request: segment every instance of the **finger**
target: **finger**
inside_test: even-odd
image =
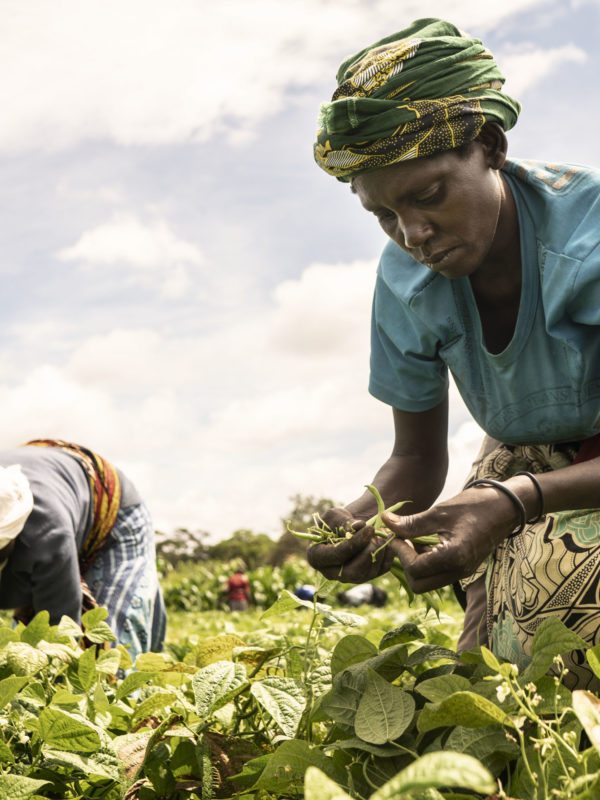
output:
[[[348,529],[348,525],[352,520],[352,516],[346,509],[340,508],[330,508],[321,515],[321,520],[327,528],[331,530],[342,529]]]
[[[373,537],[373,529],[365,527],[354,534],[349,538],[341,540],[338,544],[316,544],[311,546],[307,552],[307,559],[310,565],[322,571],[324,567],[339,566],[351,560],[369,545]]]
[[[398,536],[404,539],[409,539],[431,534],[437,532],[438,526],[433,520],[430,521],[426,512],[414,515],[400,516],[390,512],[384,512],[382,518],[386,526]]]
[[[407,580],[411,588],[417,593],[421,593],[454,583],[464,576],[459,568],[451,569],[446,548],[438,546],[428,549],[423,553],[418,553],[410,542],[395,540],[394,545],[394,550],[402,562]]]
[[[366,548],[351,560],[346,562],[339,568],[338,573],[337,580],[358,583],[362,583],[370,581],[379,575],[391,566],[391,561],[385,567],[386,557],[385,550],[377,554],[373,558],[373,548]]]

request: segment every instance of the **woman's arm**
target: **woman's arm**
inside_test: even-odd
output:
[[[395,440],[391,456],[378,471],[371,483],[377,487],[387,507],[402,500],[411,501],[400,511],[407,514],[427,508],[433,503],[443,487],[447,470],[447,437],[448,403],[446,399],[435,408],[425,412],[412,413],[393,409]],[[375,514],[377,509],[373,495],[368,491],[343,508],[331,509],[323,515],[323,521],[331,528],[345,528],[354,532],[352,537],[335,545],[319,544],[311,546],[306,554],[309,563],[329,578],[358,583],[367,581],[388,570],[394,557],[393,551],[389,547],[381,550],[373,562],[372,553],[382,544],[371,528],[364,526],[364,522]]]
[[[422,513],[411,516],[386,515],[385,521],[398,536],[390,548],[401,558],[409,584],[414,592],[425,592],[454,582],[469,575],[519,524],[520,514],[516,505],[503,491],[491,485],[470,488]],[[600,457],[560,469],[535,475],[544,496],[544,512],[600,507]],[[541,511],[540,496],[533,481],[525,475],[515,475],[502,482],[524,504],[526,519],[534,519]],[[440,537],[440,544],[434,547],[422,548],[419,553],[408,540],[434,532]]]

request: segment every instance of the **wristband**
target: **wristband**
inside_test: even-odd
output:
[[[511,499],[519,512],[519,527],[510,534],[510,537],[516,536],[522,532],[526,524],[526,511],[524,505],[517,495],[500,481],[487,478],[480,478],[470,481],[464,488],[465,490],[472,487],[481,486],[490,486],[499,489]]]

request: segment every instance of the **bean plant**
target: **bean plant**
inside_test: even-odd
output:
[[[445,631],[446,619],[417,608],[393,631],[374,630],[363,616],[336,608],[328,602],[340,585],[322,579],[314,601],[302,601],[286,588],[262,616],[263,630],[259,638],[226,632],[140,656],[133,665],[124,647],[115,644],[103,608],[86,613],[80,626],[66,617],[53,627],[43,611],[27,626],[0,627],[0,800],[35,798],[154,800],[212,799],[263,800],[306,798],[310,800],[424,800],[490,798],[590,800],[600,794],[600,701],[591,692],[566,690],[561,655],[586,645],[555,618],[541,623],[533,641],[531,664],[522,672],[482,647],[459,655]],[[586,655],[591,668],[600,678],[600,650],[588,647]],[[83,650],[83,638],[94,645]]]

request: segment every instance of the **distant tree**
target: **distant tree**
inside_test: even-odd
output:
[[[274,543],[271,537],[264,533],[256,533],[248,529],[241,529],[234,532],[230,538],[209,546],[207,550],[209,558],[224,561],[230,561],[236,559],[242,559],[248,569],[254,569],[262,564],[270,563],[270,556]]]
[[[306,496],[297,494],[289,498],[293,505],[290,515],[281,519],[283,532],[275,544],[272,550],[270,563],[278,567],[292,556],[305,557],[307,543],[297,538],[290,532],[289,528],[298,531],[306,531],[315,521],[315,517],[320,517],[328,509],[339,505],[329,498],[320,498],[316,499],[311,495]]]
[[[211,535],[205,530],[190,530],[184,527],[178,527],[170,536],[158,531],[156,531],[156,552],[158,557],[174,566],[184,561],[191,560],[204,560],[208,559],[207,540]]]

